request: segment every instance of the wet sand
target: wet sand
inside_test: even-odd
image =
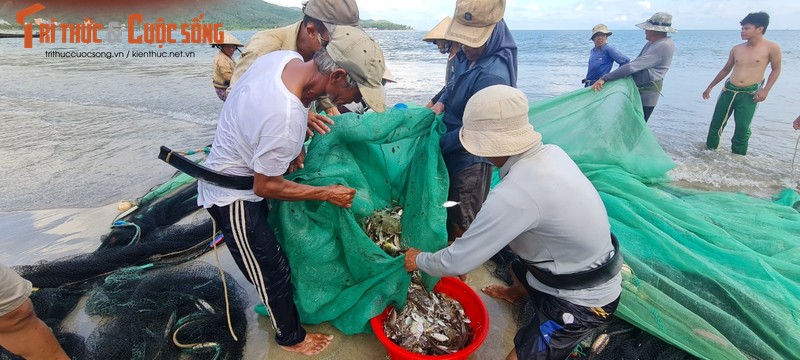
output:
[[[36,263],[42,260],[53,260],[64,257],[94,251],[100,243],[100,236],[107,233],[110,225],[116,215],[116,203],[102,207],[87,209],[57,209],[0,213],[0,262],[10,266]],[[316,325],[305,325],[307,331],[334,334],[334,341],[323,353],[311,357],[290,353],[279,348],[274,340],[275,332],[269,319],[249,310],[244,359],[250,360],[263,359],[345,359],[350,360],[389,359],[385,349],[373,334],[344,335],[328,323]],[[467,282],[480,296],[486,305],[490,318],[490,332],[483,344],[469,359],[503,359],[513,346],[513,337],[516,332],[516,325],[512,316],[512,306],[506,302],[493,299],[480,292],[481,287],[502,282],[491,276],[486,267],[481,267],[469,274]],[[233,276],[242,288],[247,292],[249,309],[260,303],[254,288],[247,281],[236,266],[226,247],[218,247],[220,263],[224,270]],[[99,319],[83,313],[84,298],[73,313],[65,320],[63,330],[87,337],[91,334]],[[216,260],[212,251],[194,261],[203,261],[216,266]]]

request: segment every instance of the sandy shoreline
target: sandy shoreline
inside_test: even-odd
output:
[[[0,213],[0,243],[2,247],[0,262],[9,266],[33,264],[43,260],[51,260],[94,251],[100,243],[100,237],[109,232],[109,226],[117,214],[116,203],[99,207],[83,209],[57,209],[5,212]],[[467,283],[480,295],[487,307],[490,317],[490,330],[487,339],[471,359],[491,359],[504,357],[513,346],[513,338],[517,328],[513,318],[511,305],[491,298],[481,293],[479,289],[489,284],[500,283],[498,279],[492,277],[484,266],[470,273]],[[337,359],[360,360],[388,358],[384,348],[372,334],[344,335],[328,323],[317,325],[305,325],[308,331],[334,334],[334,341],[327,350],[312,359]],[[309,359],[309,357],[289,353],[278,348],[274,340],[275,333],[269,320],[251,311],[247,311],[247,342],[244,353],[244,359]],[[99,319],[85,314],[83,310],[84,298],[73,313],[65,320],[63,330],[87,337],[91,334]],[[219,248],[220,265],[247,291],[249,309],[261,302],[254,290],[237,268],[225,246]],[[204,261],[216,267],[214,255],[212,251],[194,261]]]

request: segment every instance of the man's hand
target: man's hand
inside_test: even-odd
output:
[[[756,93],[754,97],[754,102],[758,103],[763,101],[766,100],[767,96],[769,91],[762,89]]]
[[[292,173],[304,167],[305,149],[303,146],[300,153],[295,159],[291,161],[288,168],[287,173]]]
[[[430,108],[432,108],[434,104],[430,101],[425,105],[425,107]]]
[[[328,193],[326,201],[343,208],[350,208],[352,204],[356,191],[356,190],[351,188],[340,185],[327,186]]]
[[[417,264],[416,263],[416,259],[418,255],[421,251],[415,248],[410,247],[405,253],[405,261],[404,265],[406,270],[410,272],[418,270]]]
[[[592,89],[595,91],[599,91],[602,90],[605,81],[601,79],[599,79],[592,85]]]
[[[445,105],[443,104],[444,103],[438,102],[432,106],[431,109],[436,115],[437,115],[441,113],[445,110]]]
[[[335,123],[331,119],[321,114],[314,113],[313,111],[309,111],[308,116],[308,125],[307,134],[309,137],[313,136],[314,132],[315,131],[321,134],[325,134],[330,132],[330,128],[326,124],[332,125]]]
[[[326,109],[325,108],[325,113],[329,116],[335,116],[342,115],[336,106],[331,106],[330,108]]]
[[[800,116],[798,116],[798,117],[793,123],[793,128],[796,130],[800,130]]]
[[[703,91],[702,98],[706,100],[710,98],[710,93],[713,88],[708,87],[704,92]]]

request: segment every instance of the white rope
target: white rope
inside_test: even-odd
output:
[[[220,272],[221,277],[223,285],[225,302],[226,308],[226,314],[228,326],[230,332],[234,340],[238,342],[238,339],[234,332],[231,319],[228,293],[225,274],[222,268],[218,255],[216,244],[216,223],[214,218],[212,216],[212,244],[214,251],[217,266]]]

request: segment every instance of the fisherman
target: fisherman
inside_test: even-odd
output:
[[[541,135],[533,129],[528,118],[528,102],[522,91],[503,85],[495,85],[483,89],[472,96],[465,108],[463,126],[458,133],[460,141],[468,152],[488,159],[499,168],[502,181],[491,191],[482,208],[468,230],[448,247],[431,254],[410,247],[405,254],[405,268],[409,271],[419,270],[434,276],[454,276],[468,273],[482,264],[508,245],[519,257],[512,263],[513,287],[492,285],[481,290],[488,295],[514,303],[529,295],[536,311],[531,323],[521,328],[514,338],[514,347],[506,359],[565,359],[592,330],[611,321],[621,294],[621,256],[616,238],[611,233],[606,210],[597,190],[565,152],[558,145],[542,144]]]
[[[316,53],[311,60],[305,62],[300,54],[292,51],[274,51],[255,60],[233,88],[220,115],[212,148],[204,166],[227,175],[254,176],[252,190],[237,190],[218,186],[202,181],[198,182],[198,204],[206,208],[223,234],[226,243],[238,267],[254,285],[262,301],[266,304],[274,326],[277,330],[276,341],[283,349],[309,355],[319,353],[331,343],[332,335],[306,333],[301,325],[293,298],[289,263],[268,221],[268,199],[287,201],[311,200],[327,202],[350,209],[356,190],[340,185],[317,187],[287,181],[282,175],[303,167],[306,121],[310,103],[325,94],[336,104],[348,103],[363,98],[376,112],[385,110],[385,100],[381,82],[385,69],[382,51],[375,41],[359,28],[341,25],[331,34],[330,44]]]
[[[674,41],[666,34],[678,31],[672,27],[672,15],[664,12],[658,12],[645,22],[635,25],[645,31],[645,38],[649,41],[643,48],[637,58],[609,73],[600,77],[592,87],[596,92],[602,90],[604,83],[631,75],[641,95],[644,119],[647,123],[657,103],[663,87],[663,81],[672,61],[675,49]]]
[[[451,21],[451,17],[447,16],[432,29],[423,37],[423,41],[429,42],[435,44],[441,54],[448,54],[448,59],[446,67],[445,80],[445,85],[426,105],[426,107],[431,108],[439,99],[446,88],[446,84],[451,80],[455,69],[456,55],[461,48],[460,43],[451,41],[445,39],[445,34]]]
[[[58,342],[50,328],[36,316],[32,303],[29,298],[32,288],[31,282],[19,276],[16,272],[0,263],[0,346],[12,353],[29,360],[66,360],[70,359]]]
[[[308,0],[303,7],[304,16],[302,20],[282,28],[259,31],[246,44],[240,59],[235,68],[231,83],[232,89],[257,58],[274,51],[281,50],[288,50],[295,51],[301,55],[305,61],[309,61],[316,52],[330,41],[330,35],[338,25],[359,27],[359,11],[355,0]],[[329,116],[341,115],[339,111],[331,101],[323,97],[315,105],[308,115],[308,125],[307,134],[312,137],[314,133],[325,134],[329,132],[333,121],[322,113],[324,111]],[[394,81],[388,72],[384,77],[388,81]]]
[[[734,115],[735,127],[731,147],[733,153],[743,155],[747,154],[749,138],[751,134],[750,127],[757,105],[766,99],[769,92],[779,77],[781,70],[781,49],[777,43],[765,39],[764,35],[769,24],[769,15],[764,12],[749,13],[740,23],[741,27],[741,38],[747,42],[735,46],[731,49],[727,62],[702,94],[703,99],[709,99],[711,90],[732,71],[732,75],[726,82],[718,98],[709,128],[706,143],[708,149],[713,150],[719,148],[720,138],[730,116]],[[772,68],[765,86],[764,75],[768,64]]]
[[[446,133],[441,137],[440,144],[443,157],[450,176],[449,200],[459,202],[459,206],[448,208],[448,236],[451,241],[462,234],[467,229],[479,210],[489,191],[492,173],[492,165],[487,159],[468,153],[458,140],[458,133],[461,127],[466,103],[473,94],[486,87],[500,84],[515,87],[517,82],[517,47],[513,37],[503,18],[506,0],[458,0],[453,18],[445,34],[445,40],[461,43],[461,50],[457,53],[454,74],[438,101],[431,109],[437,114],[444,112],[443,122],[446,126]]]
[[[585,87],[591,86],[602,76],[609,73],[615,61],[620,66],[630,62],[629,58],[607,43],[607,38],[613,34],[605,24],[598,24],[592,30],[592,35],[590,39],[595,45],[590,51],[590,56],[588,62],[588,68],[586,77],[582,81]]]
[[[212,43],[212,47],[217,47],[219,50],[214,59],[214,67],[212,80],[212,84],[215,89],[217,95],[222,101],[226,100],[231,79],[235,65],[235,61],[233,57],[234,52],[242,45],[236,37],[228,31],[223,31],[224,37],[221,43]]]

